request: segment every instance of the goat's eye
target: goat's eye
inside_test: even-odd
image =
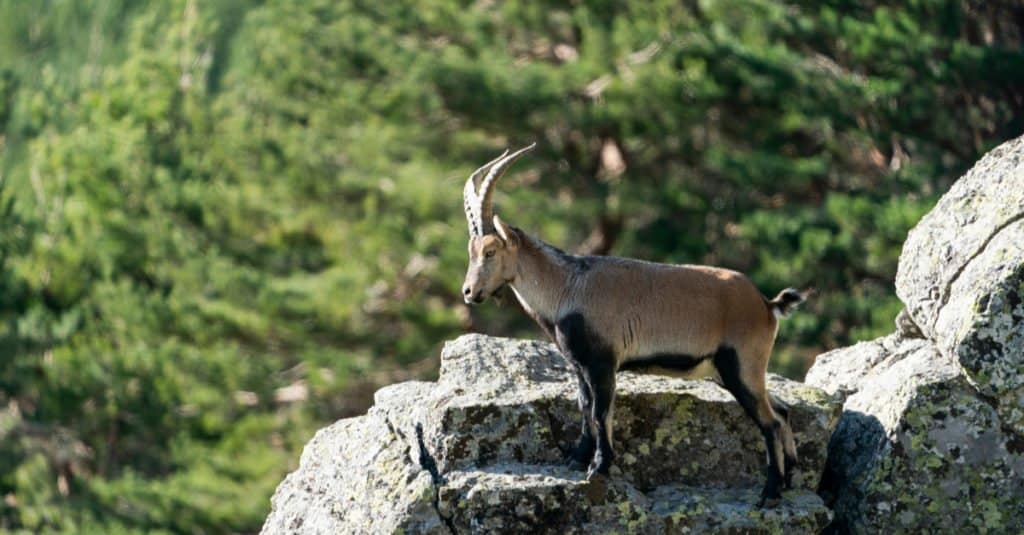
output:
[[[494,256],[495,254],[495,250],[489,250],[484,253],[485,258],[490,258]]]

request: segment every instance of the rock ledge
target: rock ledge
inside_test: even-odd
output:
[[[897,333],[821,355],[807,375],[807,382],[846,399],[843,416],[831,440],[823,491],[835,513],[835,529],[849,533],[992,532],[1022,532],[1024,523],[1024,299],[1024,138],[1017,138],[991,151],[951,188],[909,234],[900,258],[895,290],[907,308],[897,317]]]
[[[298,469],[279,486],[262,533],[363,533],[367,532],[462,533],[541,530],[574,533],[674,533],[678,532],[735,533],[817,532],[829,523],[832,515],[815,492],[823,469],[829,435],[839,416],[840,403],[820,390],[772,376],[769,390],[789,404],[801,463],[794,479],[797,489],[787,492],[780,507],[766,511],[754,507],[762,482],[763,443],[758,431],[727,392],[713,383],[623,373],[619,375],[614,438],[619,456],[609,480],[593,483],[562,465],[563,454],[578,434],[580,419],[575,399],[575,382],[566,363],[551,344],[467,335],[445,345],[438,382],[405,382],[380,389],[367,415],[340,421],[318,433],[305,449]]]

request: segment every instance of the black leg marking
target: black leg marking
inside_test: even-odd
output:
[[[734,349],[727,347],[720,347],[713,357],[714,364],[722,380],[723,387],[733,395],[750,418],[757,424],[760,429],[765,441],[768,460],[768,471],[766,483],[761,495],[759,506],[774,505],[781,497],[781,486],[783,482],[783,468],[779,462],[782,458],[782,443],[780,435],[782,423],[778,421],[761,421],[758,414],[757,405],[758,401],[754,394],[743,382],[741,378],[739,357]]]
[[[766,444],[766,448],[768,456],[768,471],[765,486],[760,497],[759,507],[773,507],[778,503],[781,498],[781,489],[783,482],[783,477],[781,467],[777,464],[778,457],[774,452],[781,448],[781,442],[779,438],[779,422],[774,422],[768,425],[762,425],[760,428]]]
[[[759,424],[755,396],[743,383],[740,377],[739,358],[734,349],[727,347],[720,347],[713,356],[713,363],[721,378],[723,387],[734,396],[750,418]]]
[[[567,463],[572,469],[582,470],[586,469],[594,455],[596,444],[594,436],[594,429],[590,418],[593,402],[593,397],[590,387],[585,378],[579,365],[573,362],[578,381],[578,404],[581,415],[581,432],[576,445],[569,452],[567,456]]]
[[[585,470],[589,464],[594,455],[596,444],[594,436],[594,428],[590,418],[593,396],[589,385],[584,378],[581,365],[571,358],[567,358],[577,373],[578,385],[578,404],[581,414],[581,433],[576,443],[566,454],[565,462],[571,468],[577,470]],[[561,348],[565,348],[556,333],[555,325],[551,320],[532,311],[522,308],[532,318],[549,338]],[[566,357],[570,357],[570,353],[563,349],[563,353]]]
[[[586,369],[588,380],[593,387],[594,399],[591,416],[597,430],[597,449],[588,472],[588,479],[595,474],[607,475],[615,456],[611,443],[612,419],[612,409],[615,393],[615,373],[613,365],[593,364]]]
[[[632,358],[622,364],[619,369],[620,371],[643,370],[650,368],[661,368],[681,372],[687,372],[693,369],[709,357],[706,356],[700,357],[684,354],[677,354],[662,353],[644,357]]]
[[[793,488],[793,475],[798,462],[790,415],[790,407],[776,397],[769,394],[769,398],[774,411],[781,419],[783,424],[781,437],[784,453],[784,484],[787,489]]]
[[[586,440],[586,428],[592,426],[594,445],[590,451],[595,450],[588,477],[595,473],[606,474],[614,458],[614,452],[611,445],[611,413],[615,392],[615,356],[606,343],[588,329],[584,317],[577,311],[565,316],[555,324],[556,341],[563,354],[578,367],[582,379],[580,387],[589,386],[589,392],[592,396],[590,403],[590,410],[586,411],[581,397],[580,406],[585,422],[581,444]]]

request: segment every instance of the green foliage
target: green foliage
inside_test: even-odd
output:
[[[891,287],[902,238],[945,188],[985,150],[1022,130],[1024,69],[1020,29],[998,4],[935,0],[906,3],[721,1],[490,3],[299,0],[0,2],[0,343],[0,530],[232,532],[257,530],[268,508],[267,498],[316,427],[366,408],[369,386],[394,377],[428,373],[441,342],[469,328],[502,335],[539,336],[513,306],[465,309],[458,292],[466,259],[460,186],[469,172],[505,147],[539,141],[539,149],[506,178],[496,198],[503,218],[564,247],[675,262],[711,263],[746,271],[767,294],[789,286],[815,286],[820,294],[783,327],[774,369],[798,377],[819,350],[888,332],[899,306]]]

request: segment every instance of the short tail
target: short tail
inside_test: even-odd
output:
[[[786,318],[802,303],[815,292],[813,288],[801,291],[791,288],[787,288],[779,293],[775,298],[766,303],[776,318]]]

